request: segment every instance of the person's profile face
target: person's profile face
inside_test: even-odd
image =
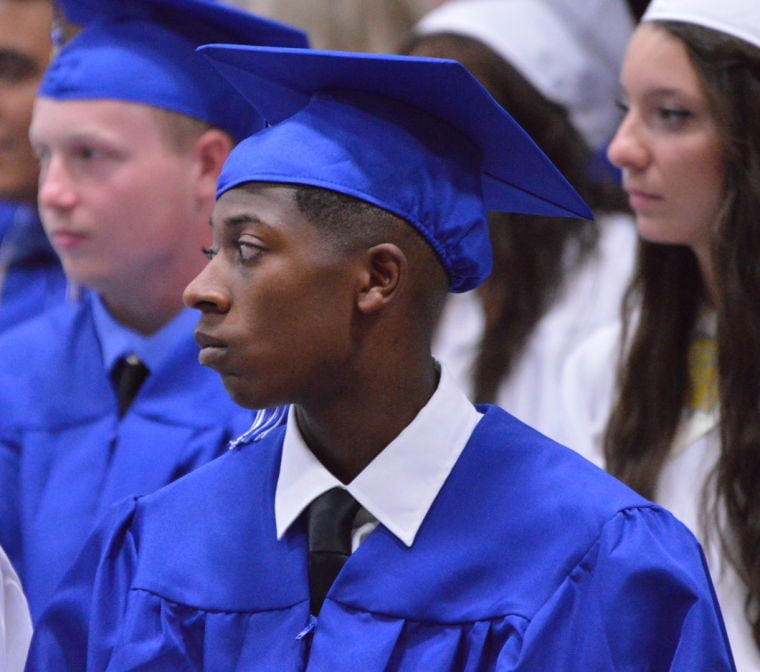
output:
[[[628,47],[621,74],[625,115],[608,151],[610,160],[622,170],[624,187],[629,195],[629,202],[636,216],[638,231],[643,238],[654,242],[688,245],[699,253],[709,250],[710,231],[716,223],[724,192],[725,160],[722,141],[700,80],[681,41],[663,29],[643,23],[635,32]]]
[[[212,217],[213,243],[207,266],[184,290],[185,304],[202,312],[195,339],[200,347],[199,362],[218,371],[232,399],[243,407],[260,408],[289,403],[328,403],[334,392],[341,392],[354,350],[352,325],[358,265],[324,240],[319,228],[307,220],[298,207],[291,187],[252,183],[226,192],[218,201]]]
[[[52,24],[52,3],[48,0],[24,0],[20,1],[0,0],[0,198],[10,200],[34,203],[37,186],[37,164],[28,140],[28,133],[36,91],[50,58],[50,35]]]
[[[110,100],[59,100],[37,98],[29,136],[40,164],[38,203],[43,225],[68,277],[107,296],[117,296],[134,288],[162,282],[179,265],[187,266],[190,246],[197,248],[198,203],[194,190],[198,171],[190,149],[183,153],[169,147],[164,130],[152,108],[139,104]]]

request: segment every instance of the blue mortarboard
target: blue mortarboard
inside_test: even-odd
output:
[[[112,99],[144,104],[184,114],[227,131],[238,141],[262,127],[262,120],[228,83],[218,76],[207,60],[195,53],[196,46],[212,41],[293,47],[308,47],[305,34],[301,31],[210,0],[56,0],[69,22],[83,26],[84,30],[63,47],[46,72],[39,91],[40,96],[59,100]]]
[[[478,286],[491,271],[491,250],[485,211],[492,210],[566,217],[592,218],[588,207],[540,149],[461,64],[450,60],[291,49],[207,45],[200,49],[272,126],[242,141],[227,160],[218,182],[218,195],[245,182],[269,182],[311,185],[353,196],[395,213],[416,228],[436,250],[449,276],[451,291],[461,292]]]

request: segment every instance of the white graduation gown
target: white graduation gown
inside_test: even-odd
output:
[[[718,416],[714,414],[704,416],[687,430],[680,432],[661,473],[654,500],[669,510],[692,530],[703,545],[728,633],[738,672],[760,672],[760,653],[754,643],[749,624],[744,615],[745,588],[735,570],[723,557],[717,539],[706,539],[699,522],[701,490],[719,455]],[[561,389],[563,423],[557,427],[558,440],[580,452],[583,456],[603,467],[602,438],[611,407],[614,388],[614,374],[619,350],[621,325],[616,323],[599,330],[578,347],[570,357],[563,373]]]
[[[557,392],[561,371],[566,358],[576,345],[601,326],[614,321],[619,315],[622,296],[632,271],[636,246],[635,226],[629,215],[618,214],[600,217],[600,243],[596,252],[578,269],[554,304],[540,320],[511,376],[501,383],[495,403],[533,427],[553,438],[558,412]],[[472,373],[484,321],[481,302],[474,292],[450,295],[433,346],[433,353],[444,363],[463,389],[472,397]]]

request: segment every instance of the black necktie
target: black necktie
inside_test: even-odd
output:
[[[134,355],[130,355],[118,360],[112,369],[111,376],[116,393],[119,411],[119,418],[124,415],[148,374],[148,368]]]
[[[328,590],[347,559],[351,554],[351,537],[353,520],[360,506],[346,490],[336,487],[316,498],[310,505],[308,526],[309,542],[309,573],[311,608],[312,614],[318,615]]]

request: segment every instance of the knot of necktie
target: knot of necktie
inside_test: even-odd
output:
[[[129,355],[118,360],[114,365],[111,372],[111,377],[116,394],[119,412],[119,417],[122,417],[126,412],[144,381],[149,373],[147,368],[136,355]]]

